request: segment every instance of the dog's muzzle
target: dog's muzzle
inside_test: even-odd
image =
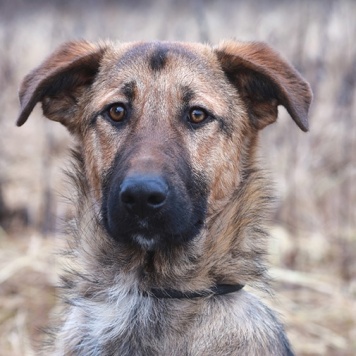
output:
[[[147,173],[132,173],[123,177],[113,176],[104,192],[103,207],[103,218],[104,224],[110,236],[118,241],[135,245],[147,250],[151,250],[179,244],[194,238],[200,231],[205,219],[206,198],[199,190],[189,185],[173,183],[163,174],[157,174],[153,172]],[[190,185],[192,180],[188,180]]]

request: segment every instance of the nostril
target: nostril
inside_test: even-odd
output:
[[[162,205],[165,202],[166,198],[166,194],[163,192],[155,192],[151,194],[150,194],[147,199],[147,203],[153,207],[158,207]]]
[[[125,204],[130,205],[134,205],[136,200],[134,195],[132,193],[128,191],[123,191],[121,194],[121,201]]]

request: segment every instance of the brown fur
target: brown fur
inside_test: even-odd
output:
[[[70,240],[73,269],[62,278],[68,305],[63,315],[63,321],[55,336],[54,351],[59,355],[292,355],[282,327],[272,312],[254,296],[244,290],[235,293],[190,299],[161,299],[145,296],[154,288],[179,290],[184,292],[208,290],[215,284],[244,284],[267,289],[268,280],[264,258],[267,233],[264,227],[264,221],[272,196],[264,174],[256,161],[256,150],[259,130],[277,119],[277,105],[283,105],[300,128],[308,130],[307,112],[312,98],[309,86],[289,64],[265,44],[228,41],[215,48],[206,45],[163,42],[95,45],[85,42],[66,43],[24,79],[20,92],[21,110],[17,125],[23,125],[37,102],[41,102],[45,116],[66,126],[77,139],[76,167],[72,175],[78,191],[77,213]],[[205,204],[203,224],[196,235],[181,242],[151,241],[139,236],[133,244],[115,240],[105,224],[105,211],[115,175],[165,175],[174,187],[188,212],[194,198]],[[114,103],[128,103],[129,120],[121,125],[108,120],[104,108]],[[185,118],[191,107],[201,107],[209,112],[209,120],[196,127]],[[184,225],[189,214],[185,211],[177,211],[178,224]]]

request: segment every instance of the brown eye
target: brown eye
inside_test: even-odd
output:
[[[189,121],[196,124],[202,123],[203,121],[207,119],[208,115],[203,109],[195,108],[191,110],[189,114]]]
[[[126,111],[125,107],[121,104],[115,104],[111,106],[108,111],[108,114],[111,120],[118,122],[122,121],[125,117],[126,113]]]

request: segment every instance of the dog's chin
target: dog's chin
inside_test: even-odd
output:
[[[144,234],[138,233],[139,234],[134,234],[132,237],[132,242],[133,240],[134,244],[147,251],[152,251],[157,250],[160,246],[160,237],[157,235],[149,236]]]
[[[201,220],[188,229],[175,234],[172,232],[154,231],[147,229],[139,229],[136,231],[132,231],[129,233],[120,233],[118,234],[111,230],[107,229],[109,236],[120,243],[142,250],[147,251],[170,250],[173,248],[186,244],[199,235],[204,225]]]
[[[142,231],[135,233],[131,235],[130,240],[133,244],[144,250],[149,251],[165,250],[174,248],[179,246],[183,246],[197,237],[200,233],[203,226],[203,223],[199,221],[194,227],[184,232],[175,235],[171,233],[170,234],[159,232],[146,231]]]

